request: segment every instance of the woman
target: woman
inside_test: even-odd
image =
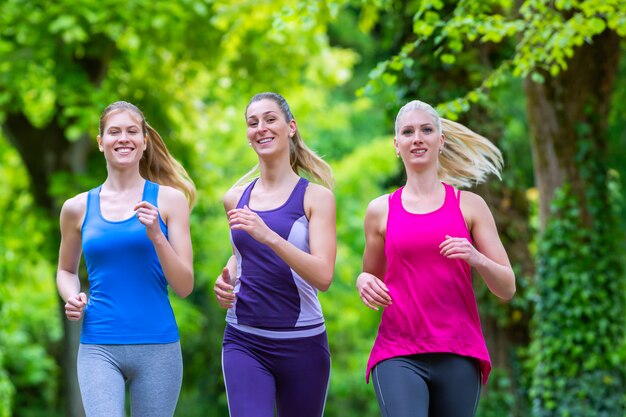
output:
[[[276,93],[262,93],[254,96],[246,108],[247,135],[250,146],[257,153],[259,176],[247,184],[234,186],[224,195],[224,204],[230,226],[233,255],[217,280],[214,289],[219,304],[228,310],[222,352],[223,370],[230,414],[234,417],[272,417],[275,409],[280,417],[321,417],[323,413],[330,373],[330,358],[323,316],[317,293],[329,289],[333,275],[336,252],[335,202],[332,191],[299,176],[300,170],[330,186],[332,182],[331,168],[304,145],[295,120],[285,99]],[[247,183],[256,168],[237,183]]]
[[[440,118],[431,105],[413,100],[400,109],[396,119],[394,146],[405,167],[407,179],[405,185],[391,194],[378,197],[368,205],[365,220],[366,245],[363,257],[363,272],[357,277],[357,289],[364,304],[373,309],[385,308],[367,367],[366,378],[372,377],[382,416],[457,417],[474,416],[482,383],[486,383],[491,366],[481,327],[471,280],[471,267],[475,268],[493,294],[507,301],[515,294],[515,277],[505,250],[499,238],[493,216],[483,199],[474,193],[458,190],[452,185],[465,186],[482,181],[488,173],[500,174],[501,158],[499,151],[487,140],[459,124]]]
[[[168,297],[168,284],[181,298],[189,295],[193,288],[192,251],[189,227],[189,212],[195,196],[195,188],[184,169],[169,153],[161,137],[146,121],[141,111],[135,105],[125,102],[115,102],[107,107],[101,116],[97,141],[106,161],[107,177],[101,186],[67,200],[62,207],[60,221],[62,235],[57,276],[58,291],[65,302],[65,312],[68,320],[78,320],[84,317],[77,361],[79,386],[87,417],[124,417],[125,385],[129,385],[132,416],[171,417],[174,413],[182,381],[182,359],[177,326]],[[84,252],[90,287],[89,298],[81,289],[78,271],[81,252]]]

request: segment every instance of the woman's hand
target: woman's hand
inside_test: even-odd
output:
[[[65,305],[65,313],[67,318],[72,321],[77,321],[81,319],[83,315],[84,310],[87,303],[87,297],[85,293],[82,292],[74,296],[70,296],[67,301]]]
[[[229,210],[227,214],[228,216],[229,225],[232,230],[241,230],[245,231],[256,240],[261,243],[267,243],[271,235],[275,234],[265,223],[258,214],[253,212],[247,205],[242,208]]]
[[[480,265],[484,256],[465,238],[457,238],[446,235],[446,239],[440,245],[440,253],[444,256],[450,259],[462,259],[468,263],[472,268]]]
[[[360,297],[365,305],[374,310],[379,310],[379,307],[385,308],[392,304],[392,300],[388,289],[383,281],[371,274],[363,271],[358,277],[356,286]]]
[[[228,267],[224,267],[221,274],[217,278],[214,287],[214,291],[219,305],[223,308],[232,308],[235,301],[236,296],[233,292],[234,288]]]
[[[163,235],[159,223],[159,213],[158,208],[151,204],[145,201],[140,201],[134,208],[137,217],[140,222],[146,226],[146,230],[148,238],[153,242],[158,236]]]

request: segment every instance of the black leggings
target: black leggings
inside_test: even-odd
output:
[[[388,359],[376,365],[371,373],[376,395],[383,417],[474,417],[481,391],[481,374],[477,359],[446,353],[429,353]]]

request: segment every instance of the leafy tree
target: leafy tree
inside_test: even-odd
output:
[[[0,134],[0,174],[4,180],[0,195],[0,296],[0,416],[5,417],[13,415],[13,409],[34,413],[41,397],[50,404],[56,404],[58,366],[47,347],[56,345],[61,336],[61,325],[54,282],[49,276],[53,273],[51,264],[45,256],[52,224],[34,204],[32,196],[28,191],[28,176],[16,152]]]
[[[613,239],[612,231],[621,230],[618,226],[620,198],[608,165],[608,117],[620,53],[620,39],[626,36],[623,0],[603,1],[463,1],[451,3],[434,0],[419,2],[413,17],[413,36],[389,59],[379,63],[365,92],[396,89],[402,97],[419,69],[424,49],[433,44],[435,56],[453,72],[470,52],[489,49],[500,54],[500,61],[469,90],[440,106],[441,111],[453,118],[468,110],[473,103],[483,103],[491,90],[512,77],[523,78],[533,154],[535,180],[539,193],[539,220],[543,233],[538,253],[537,298],[532,362],[535,366],[532,379],[533,414],[537,416],[621,415],[626,407],[623,393],[626,382],[626,371],[617,364],[624,347],[626,305],[623,262],[616,244],[624,239]]]
[[[231,151],[228,159],[216,152],[202,162],[209,144],[228,150],[232,136],[215,139],[221,124],[233,121],[232,109],[243,109],[243,101],[258,88],[287,90],[300,83],[331,86],[345,80],[354,57],[351,52],[329,47],[323,26],[333,12],[318,4],[294,4],[288,0],[258,4],[201,0],[184,0],[168,2],[107,0],[98,2],[91,0],[50,2],[38,0],[29,2],[27,9],[21,0],[7,0],[0,3],[0,125],[5,136],[17,151],[28,175],[34,204],[42,209],[47,222],[56,225],[60,203],[66,198],[101,182],[104,177],[104,165],[94,146],[98,115],[108,103],[122,99],[134,102],[144,110],[150,121],[166,138],[175,133],[177,141],[167,141],[172,151],[190,170],[207,196],[218,196],[227,185],[220,186],[223,174],[236,172],[232,163],[239,156]],[[68,415],[77,416],[83,413],[75,381],[75,359],[79,328],[63,320],[63,345],[56,351],[65,380]],[[183,319],[182,335],[216,323],[203,320],[197,309],[177,300],[174,307]],[[210,228],[219,215],[214,204],[202,198],[193,219],[198,226]],[[199,261],[199,291],[207,290],[217,268]],[[51,240],[43,254],[54,266],[59,232],[50,232]],[[191,299],[200,307],[215,308],[199,298],[213,297],[206,291]],[[201,249],[210,250],[213,244],[204,242],[195,231],[194,242]],[[9,369],[12,381],[19,381],[20,370]],[[212,327],[207,339],[214,340],[219,327]],[[225,259],[211,259],[216,265]],[[215,163],[207,171],[205,163]],[[212,352],[220,351],[211,343]],[[217,254],[226,254],[221,247]],[[199,137],[211,139],[198,142]]]

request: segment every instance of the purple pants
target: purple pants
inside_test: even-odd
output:
[[[230,415],[232,417],[273,417],[275,408],[279,417],[319,417],[323,415],[330,374],[330,356],[326,332],[314,336],[290,339],[274,339],[246,333],[227,325],[224,336],[222,358],[222,365]]]

